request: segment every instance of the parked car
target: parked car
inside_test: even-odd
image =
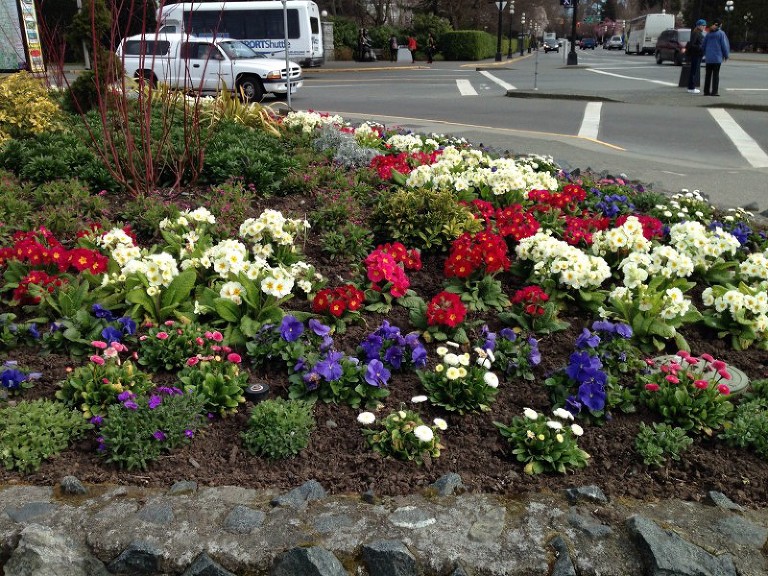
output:
[[[614,49],[619,50],[623,49],[623,37],[619,35],[615,35],[610,37],[604,44],[604,48],[610,50]]]
[[[583,50],[590,49],[594,50],[596,48],[597,42],[595,38],[582,38],[580,42],[580,48]]]
[[[559,44],[556,38],[546,38],[543,43],[545,53],[550,51],[554,51],[559,53]]]
[[[655,55],[656,63],[660,65],[665,61],[671,61],[678,66],[682,65],[685,60],[685,55],[686,45],[690,39],[691,29],[669,29],[662,32],[657,39],[655,50]]]
[[[118,48],[117,53],[124,67],[126,75],[142,82],[153,85],[164,83],[172,87],[202,94],[216,94],[226,86],[227,90],[251,102],[260,102],[268,92],[276,96],[287,95],[289,77],[292,94],[303,85],[302,68],[292,61],[287,71],[285,60],[269,58],[254,51],[241,41],[223,38],[214,40],[197,38],[184,34],[169,34],[150,35],[137,35],[126,38]]]

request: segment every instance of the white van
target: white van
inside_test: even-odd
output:
[[[137,35],[126,38],[116,51],[123,64],[127,76],[152,84],[165,83],[172,87],[202,94],[216,94],[226,86],[227,90],[243,97],[248,101],[259,102],[267,92],[278,96],[287,94],[289,84],[292,95],[303,85],[302,68],[297,64],[290,61],[290,70],[286,71],[286,60],[273,59],[260,55],[238,40],[226,39],[202,39],[183,34],[160,34],[156,35]]]

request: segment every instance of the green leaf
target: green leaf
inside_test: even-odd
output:
[[[214,301],[214,308],[218,316],[227,322],[232,323],[237,323],[241,317],[241,312],[238,306],[231,300],[224,298],[219,298]]]
[[[196,273],[194,269],[188,269],[174,278],[169,285],[163,292],[161,298],[161,306],[164,308],[175,307],[185,301],[194,288],[196,277]]]

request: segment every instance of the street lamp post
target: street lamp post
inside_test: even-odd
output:
[[[509,59],[513,58],[512,45],[513,25],[514,5],[514,1],[510,1],[509,3],[509,39],[507,57]]]
[[[749,27],[752,20],[752,16],[751,12],[747,12],[743,17],[744,21],[744,41],[745,45],[744,50],[747,50],[746,44],[747,46],[748,36]]]
[[[523,12],[521,16],[520,42],[520,56],[524,56],[524,34],[526,19],[525,12]]]
[[[578,65],[578,58],[575,47],[576,27],[577,22],[578,0],[570,0],[573,13],[571,31],[571,44],[567,59],[567,66]]]
[[[730,35],[730,16],[734,9],[734,1],[732,0],[727,0],[725,7],[727,22],[727,26],[728,32]]]
[[[501,50],[502,36],[503,14],[503,10],[506,5],[506,1],[497,1],[495,3],[498,9],[497,37],[497,49],[495,57],[495,62],[502,62],[502,54]]]

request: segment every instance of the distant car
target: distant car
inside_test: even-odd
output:
[[[675,65],[679,66],[683,64],[685,57],[686,45],[690,39],[691,29],[669,29],[662,32],[657,39],[655,50],[655,55],[656,63],[660,65],[666,60],[672,61]]]
[[[597,42],[595,38],[583,38],[580,42],[580,48],[583,50],[590,49],[594,50],[596,48]]]
[[[619,35],[615,35],[605,42],[604,47],[609,50],[615,49],[618,50],[623,50],[623,37]]]
[[[546,38],[543,44],[545,53],[550,51],[554,51],[559,53],[559,44],[555,38]]]

